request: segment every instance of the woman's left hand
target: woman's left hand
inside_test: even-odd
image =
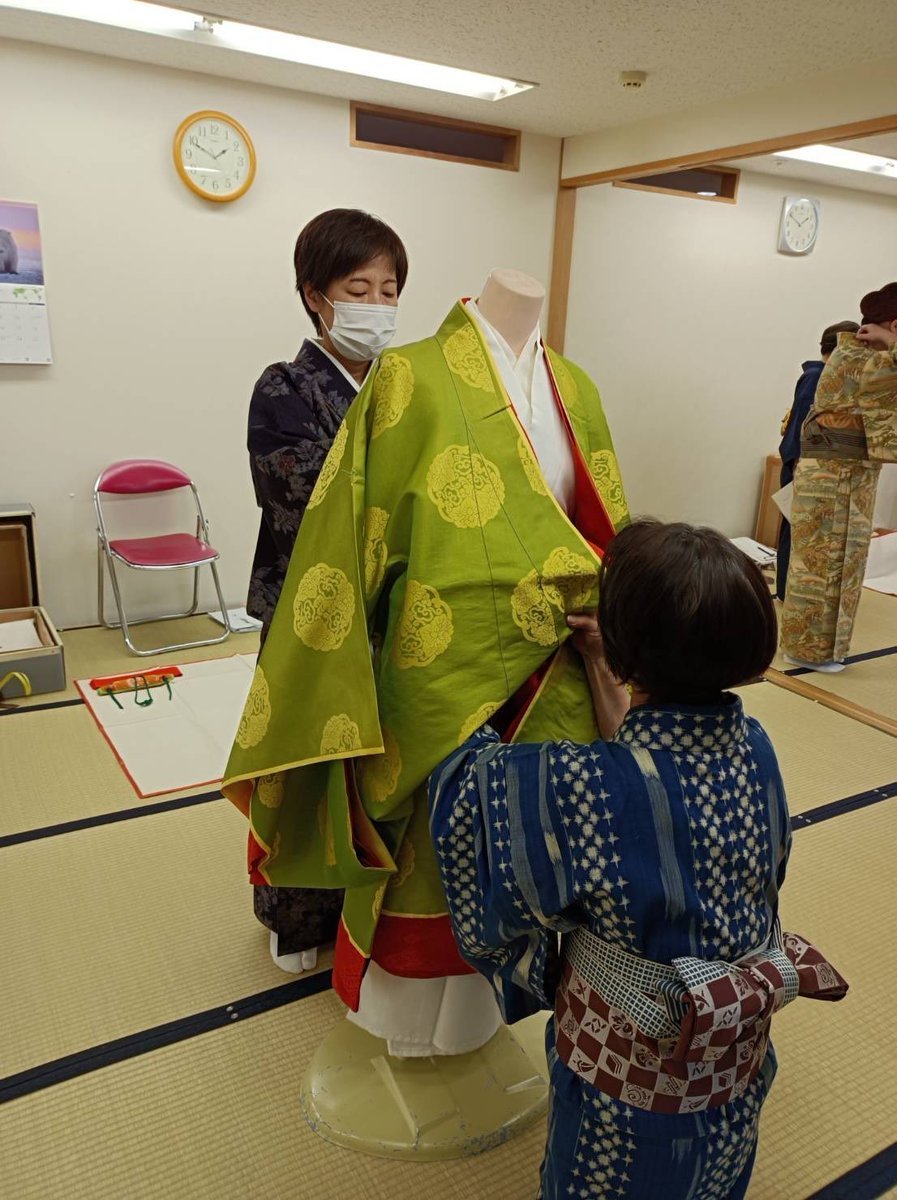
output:
[[[861,326],[855,335],[858,341],[871,346],[879,346],[890,350],[897,342],[897,334],[887,327],[872,323],[868,323]]]

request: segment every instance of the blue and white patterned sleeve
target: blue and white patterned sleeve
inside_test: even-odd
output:
[[[435,771],[430,780],[431,831],[454,930],[462,957],[493,982],[505,1020],[512,1022],[552,1005],[557,966],[557,934],[579,923],[563,915],[577,900],[576,880],[560,809],[555,800],[551,756],[557,745],[504,745],[489,727],[476,733]]]

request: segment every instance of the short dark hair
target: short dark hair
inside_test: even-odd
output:
[[[317,316],[310,308],[304,294],[305,285],[324,293],[332,282],[349,274],[382,254],[393,262],[397,284],[397,291],[400,296],[408,274],[407,253],[401,240],[391,227],[376,217],[358,209],[331,209],[317,216],[304,227],[297,239],[294,251],[296,286],[304,307],[316,328],[321,330]]]
[[[885,324],[897,319],[897,282],[892,282],[885,285],[880,289],[869,293],[863,297],[860,303],[862,318],[864,323]]]
[[[844,321],[828,326],[822,333],[820,344],[820,351],[823,356],[831,354],[837,346],[838,334],[842,332],[856,333],[859,328],[858,322],[850,321]]]
[[[774,658],[777,645],[777,623],[770,588],[757,565],[718,531],[682,523],[668,524],[643,519],[623,529],[611,543],[603,561],[600,580],[599,618],[608,666],[617,678],[630,683],[659,703],[704,703],[717,701],[721,692],[762,675]]]

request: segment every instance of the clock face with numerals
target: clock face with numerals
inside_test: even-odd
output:
[[[217,202],[233,201],[246,193],[253,182],[256,166],[255,150],[247,132],[237,121],[223,113],[203,110],[184,119],[176,134],[173,147],[175,164],[182,179],[193,191],[204,198]]]
[[[784,204],[780,228],[779,248],[781,252],[796,255],[808,254],[813,248],[819,231],[819,207],[818,202],[806,197],[787,197]]]

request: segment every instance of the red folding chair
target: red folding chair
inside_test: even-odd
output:
[[[97,479],[94,491],[98,545],[98,613],[100,624],[108,628],[121,628],[127,648],[136,655],[144,656],[220,643],[231,633],[216,564],[220,554],[210,545],[208,528],[196,486],[187,474],[172,464],[158,460],[132,459],[112,463]],[[196,505],[196,534],[170,533],[157,536],[110,540],[107,533],[101,497],[113,495],[134,497],[173,491],[190,487]],[[116,572],[116,563],[141,571],[194,570],[193,603],[187,611],[137,619],[128,622]],[[191,616],[197,612],[200,567],[210,566],[225,625],[223,635],[212,638],[139,650],[131,641],[130,626],[157,620],[168,620]],[[119,618],[118,623],[105,618],[104,578],[104,558],[107,564]]]

